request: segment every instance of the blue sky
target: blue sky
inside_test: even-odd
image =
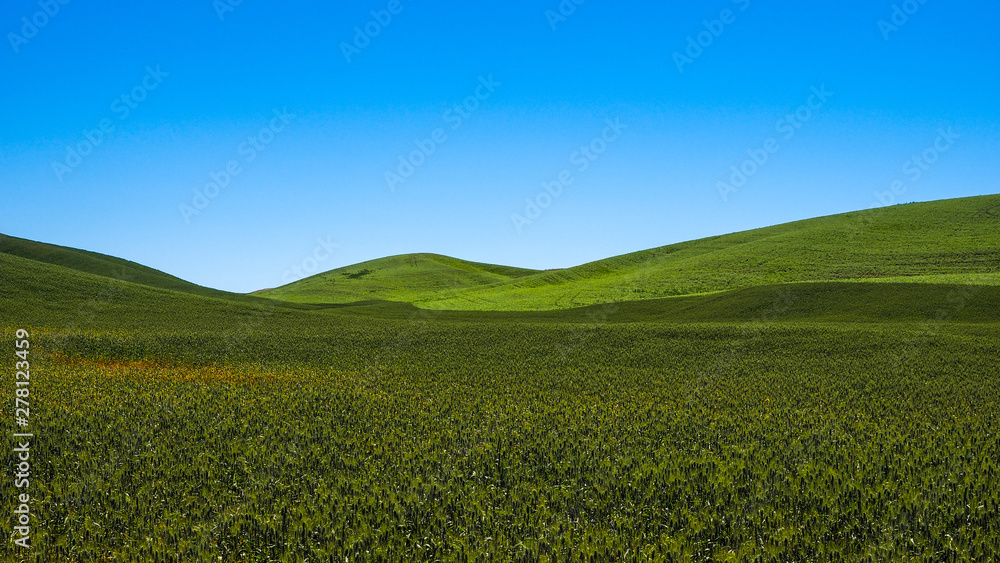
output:
[[[436,2],[412,0],[335,3],[210,0],[147,3],[11,0],[1,8],[0,181],[4,205],[0,233],[121,256],[210,287],[242,292],[273,286],[304,274],[398,253],[433,252],[479,261],[537,268],[557,268],[679,241],[902,201],[922,201],[1000,192],[1000,35],[994,31],[1000,8],[996,3],[926,0],[824,3],[745,0],[690,3],[621,1]]]

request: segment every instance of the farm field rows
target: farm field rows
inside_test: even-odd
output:
[[[42,330],[33,335],[41,354],[32,393],[40,406],[37,449],[39,498],[38,558],[65,561],[293,561],[433,559],[444,560],[781,560],[991,559],[1000,551],[997,420],[1000,391],[995,371],[1000,333],[989,324],[950,324],[929,335],[913,326],[881,327],[668,324],[554,325],[395,321],[359,334],[267,325],[242,338],[218,338],[210,334],[71,333]],[[13,495],[11,482],[3,479],[0,494]]]
[[[996,282],[995,196],[893,208],[872,219],[863,250],[844,251],[851,268],[820,270],[822,246],[850,217],[837,216],[635,253],[561,272],[536,272],[427,255],[392,257],[333,271],[336,300],[323,276],[253,296],[217,292],[117,258],[0,236],[0,337],[13,344],[18,328],[30,333],[34,561],[242,562],[327,561],[988,561],[1000,558],[1000,407],[1000,286]],[[779,275],[758,271],[746,258],[780,252]],[[0,479],[1,498],[18,498],[14,479]],[[15,435],[15,417],[4,416],[0,431]],[[6,464],[15,468],[19,454],[8,449]],[[13,561],[10,541],[0,559]]]

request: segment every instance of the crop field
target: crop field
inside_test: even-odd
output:
[[[545,2],[280,2],[229,0],[131,3],[4,0],[8,53],[0,159],[0,533],[1,563],[1000,563],[1000,2],[887,1]]]
[[[1000,559],[1000,292],[996,279],[996,231],[988,220],[945,236],[947,221],[934,219],[933,207],[901,206],[882,215],[904,235],[884,242],[905,254],[868,248],[869,261],[833,280],[801,261],[784,271],[794,279],[673,297],[607,301],[618,292],[588,294],[599,302],[585,307],[532,310],[436,310],[394,300],[320,301],[322,295],[453,295],[486,306],[469,292],[531,290],[497,304],[561,302],[561,294],[675,279],[691,260],[740,261],[753,253],[712,250],[712,240],[623,257],[568,273],[542,273],[425,255],[377,260],[283,288],[296,302],[210,290],[124,260],[0,236],[0,335],[10,353],[5,396],[30,402],[31,551],[16,551],[12,539],[0,551],[0,560],[49,562],[678,561],[992,561]],[[0,492],[13,530],[19,453],[8,447]],[[793,243],[798,227],[780,226],[758,238],[735,234],[751,246]],[[993,197],[942,205],[942,215],[996,207]],[[15,362],[31,360],[30,385],[15,387]],[[0,429],[16,445],[17,417],[5,409]],[[954,252],[924,242],[938,236],[963,241]],[[916,256],[935,267],[909,268],[905,259]],[[920,216],[937,228],[917,237]],[[857,277],[860,270],[877,266],[880,276]],[[550,276],[566,276],[545,295]],[[668,254],[689,252],[678,266]],[[833,237],[821,228],[810,241]]]
[[[650,324],[588,325],[398,321],[352,333],[265,324],[245,339],[221,339],[209,333],[153,335],[123,332],[38,332],[33,400],[38,403],[37,487],[37,561],[389,561],[406,559],[455,561],[760,560],[990,560],[1000,554],[1000,439],[997,435],[999,333],[989,324],[944,325],[930,337],[913,328],[740,324]],[[0,495],[14,494],[10,480],[2,480]]]

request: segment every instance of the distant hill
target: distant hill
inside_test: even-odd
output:
[[[765,228],[685,242],[614,257],[555,272],[543,272],[487,287],[475,288],[415,301],[419,307],[439,309],[539,310],[695,294],[790,282],[836,280],[1000,284],[1000,195],[986,196],[908,204],[805,220]]]
[[[133,262],[95,253],[0,235],[0,314],[18,314],[18,319],[73,318],[88,326],[94,301],[114,304],[100,307],[102,314],[116,313],[110,323],[127,322],[127,315],[160,316],[196,317],[207,311],[234,311],[225,302],[284,310],[294,316],[316,308],[350,315],[376,313],[405,318],[419,308],[459,311],[553,311],[552,315],[513,315],[512,319],[574,320],[594,304],[623,303],[618,318],[709,321],[734,316],[750,320],[758,309],[769,307],[776,288],[795,283],[804,300],[789,310],[799,319],[905,318],[947,299],[956,287],[1000,286],[1000,196],[994,195],[896,206],[818,218],[687,242],[619,256],[561,270],[540,271],[470,262],[434,254],[401,255],[378,259],[326,272],[285,286],[244,295],[205,288]],[[981,289],[968,319],[989,317],[996,292]]]
[[[465,289],[490,287],[536,274],[536,270],[477,263],[435,254],[408,254],[377,259],[329,271],[274,289],[258,292],[261,296],[295,302],[328,303],[345,303],[367,300],[386,300],[412,303],[440,298]]]
[[[5,254],[65,268],[102,277],[153,287],[197,295],[245,301],[254,299],[241,294],[227,292],[204,287],[181,279],[158,270],[127,260],[93,252],[33,241],[0,234],[0,255]]]
[[[544,310],[717,292],[764,285],[808,281],[855,280],[886,282],[1000,285],[1000,196],[992,195],[895,206],[822,217],[675,244],[623,255],[565,269],[535,271],[476,264],[434,255],[397,256],[346,267],[262,293],[269,297],[297,302],[340,303],[370,299],[386,299],[413,303],[423,308],[462,310]]]
[[[11,326],[69,334],[80,332],[160,331],[162,338],[189,339],[200,333],[221,336],[235,347],[261,339],[260,334],[292,327],[328,330],[333,324],[360,338],[375,324],[391,328],[379,337],[391,340],[401,330],[412,330],[414,322],[431,331],[435,324],[454,328],[454,323],[470,323],[470,331],[477,323],[585,323],[591,326],[620,323],[763,323],[880,323],[909,322],[933,333],[935,323],[995,323],[1000,321],[1000,286],[917,283],[825,282],[768,285],[703,295],[645,300],[550,311],[420,311],[410,304],[382,301],[360,302],[348,305],[321,306],[264,300],[245,302],[201,296],[127,282],[0,253],[0,317]],[[143,351],[122,349],[115,354],[143,353]]]

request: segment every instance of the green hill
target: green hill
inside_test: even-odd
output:
[[[104,331],[191,335],[203,332],[237,341],[291,328],[304,333],[328,333],[336,327],[349,333],[387,323],[386,327],[454,330],[457,324],[584,324],[590,326],[626,323],[887,323],[902,322],[935,323],[996,323],[1000,318],[1000,286],[916,283],[826,282],[767,285],[702,295],[634,301],[551,311],[423,311],[407,303],[373,301],[342,305],[297,304],[263,299],[247,302],[201,296],[118,280],[0,253],[0,315],[20,326],[70,332]]]
[[[994,195],[895,206],[823,217],[670,245],[602,260],[567,269],[514,276],[479,277],[486,284],[458,284],[431,268],[409,270],[413,276],[398,278],[407,268],[386,268],[378,274],[350,280],[343,274],[373,268],[364,263],[268,292],[271,297],[302,302],[347,302],[376,297],[410,302],[424,308],[463,310],[542,310],[715,292],[763,285],[807,281],[849,280],[1000,285],[1000,196]]]
[[[386,300],[412,303],[440,298],[464,289],[493,286],[539,273],[539,271],[471,262],[434,254],[411,254],[387,257],[329,271],[281,287],[260,292],[256,295],[294,302],[329,303],[345,303],[367,300]]]
[[[169,330],[188,331],[202,327],[215,331],[222,331],[261,316],[263,310],[269,316],[283,316],[319,307],[312,305],[301,305],[243,296],[239,299],[212,297],[157,287],[95,274],[0,252],[0,316],[12,324],[61,330]]]
[[[197,295],[247,301],[254,301],[253,297],[203,287],[168,274],[127,260],[93,252],[33,241],[0,234],[0,256],[9,255],[115,280],[125,281],[147,286]]]
[[[516,315],[512,319],[574,322],[587,306],[621,302],[620,311],[632,311],[621,319],[710,321],[717,320],[754,320],[750,313],[731,315],[737,310],[749,312],[768,305],[778,285],[805,282],[795,290],[806,294],[805,302],[827,303],[792,315],[803,320],[913,316],[897,296],[937,303],[944,288],[1000,286],[1000,196],[984,196],[898,206],[819,218],[672,245],[611,258],[563,270],[547,272],[469,262],[433,254],[393,256],[333,270],[282,287],[247,296],[205,288],[133,262],[89,252],[0,235],[0,284],[4,289],[0,313],[46,311],[64,321],[74,315],[85,325],[92,305],[111,295],[116,305],[106,308],[121,317],[158,311],[157,315],[201,315],[210,310],[220,310],[218,321],[233,311],[225,302],[242,302],[248,306],[287,309],[298,314],[307,309],[330,309],[324,315],[371,315],[397,318],[412,315],[416,308],[462,311],[515,311],[578,310],[564,314]],[[444,318],[487,319],[458,313]],[[902,291],[903,284],[928,286]]]
[[[31,430],[32,477],[38,516],[32,546],[39,560],[246,560],[326,559],[344,553],[363,559],[413,553],[442,560],[489,559],[482,547],[501,560],[610,560],[635,548],[635,559],[806,560],[860,560],[877,552],[924,560],[996,560],[997,451],[1000,284],[996,283],[996,215],[979,199],[886,209],[850,232],[843,215],[634,253],[559,272],[537,273],[428,255],[393,257],[327,273],[285,288],[354,302],[311,305],[215,292],[109,257],[21,242],[19,253],[0,252],[0,335],[8,345],[11,387],[16,361],[28,357],[31,370],[18,373],[17,399],[28,403],[0,426],[8,436]],[[624,302],[534,311],[423,310],[411,304],[370,298],[461,300],[479,306],[565,306],[582,299],[612,299],[625,295]],[[708,293],[643,299],[647,293],[704,290]],[[0,496],[16,497],[15,480],[0,480]],[[123,282],[119,266],[138,275]]]

